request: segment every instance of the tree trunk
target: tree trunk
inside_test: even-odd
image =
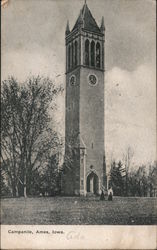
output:
[[[24,197],[27,198],[26,190],[26,186],[24,186]]]
[[[126,172],[126,196],[128,196],[128,174]]]
[[[26,184],[26,172],[24,175],[24,196],[26,199],[27,195]]]
[[[12,196],[15,197],[16,197],[16,186],[14,180],[11,184],[12,190]]]
[[[12,187],[12,193],[13,197],[16,197],[16,188],[14,187]]]
[[[16,197],[18,197],[19,196],[18,187],[16,185]]]

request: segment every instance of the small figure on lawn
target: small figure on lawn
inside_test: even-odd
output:
[[[103,190],[101,191],[100,200],[105,200],[104,194]]]
[[[112,201],[113,197],[113,191],[111,186],[108,190],[108,201]]]

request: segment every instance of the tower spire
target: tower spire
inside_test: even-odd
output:
[[[68,35],[70,32],[69,24],[69,20],[67,20],[67,22],[65,34]]]

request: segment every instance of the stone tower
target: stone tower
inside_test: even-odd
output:
[[[100,28],[97,24],[86,3],[81,10],[78,18],[72,30],[70,32],[69,23],[68,21],[65,34],[66,46],[66,111],[65,134],[65,164],[62,182],[62,190],[65,195],[85,195],[88,193],[100,194],[101,187],[106,185],[106,171],[104,151],[104,34],[105,30],[103,17]]]

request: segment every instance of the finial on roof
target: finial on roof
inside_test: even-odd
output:
[[[85,6],[87,3],[87,1],[85,0]]]
[[[100,29],[103,34],[105,30],[104,20],[104,17],[102,17],[102,19]]]
[[[66,31],[65,32],[67,36],[70,32],[69,24],[69,20],[67,20]]]

